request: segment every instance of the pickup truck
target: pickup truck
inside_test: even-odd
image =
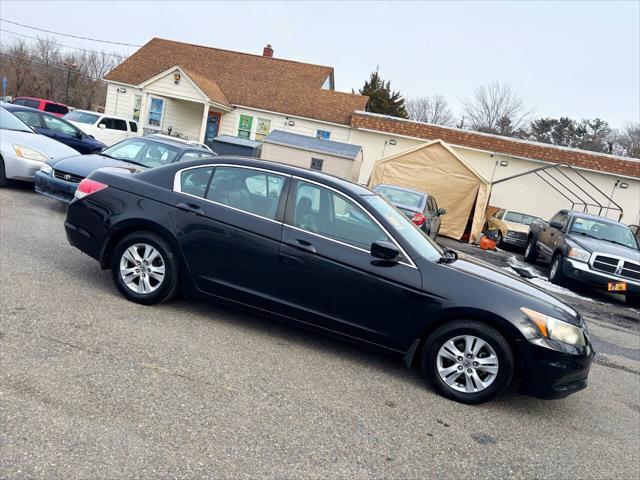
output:
[[[640,306],[640,244],[628,226],[613,220],[577,211],[561,210],[549,221],[537,220],[530,225],[525,253],[525,262],[534,263],[539,260],[550,264],[549,279],[553,284],[566,285],[573,281],[584,283],[600,289],[625,295],[627,303],[633,306]]]

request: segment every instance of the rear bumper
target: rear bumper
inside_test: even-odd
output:
[[[63,202],[68,203],[73,199],[78,183],[70,182],[59,179],[51,175],[38,171],[35,175],[35,191],[42,194]]]
[[[502,241],[507,244],[519,247],[525,248],[527,243],[527,234],[524,234],[523,238],[519,236],[517,237],[506,235],[502,237]]]
[[[581,347],[572,347],[554,342],[556,348],[551,348],[548,340],[544,339],[530,341],[522,341],[518,343],[519,354],[521,362],[521,377],[519,385],[519,392],[544,399],[560,399],[587,387],[588,374],[595,354],[591,346]],[[560,352],[557,347],[565,349]]]
[[[596,288],[607,291],[608,282],[623,282],[627,284],[627,291],[617,293],[628,293],[632,295],[640,295],[640,282],[592,270],[587,263],[577,261],[567,258],[564,263],[563,267],[563,271],[566,277],[576,281],[588,284]]]

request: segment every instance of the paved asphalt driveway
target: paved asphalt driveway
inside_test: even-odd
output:
[[[406,369],[399,361],[259,317],[205,302],[178,300],[152,308],[125,302],[96,262],[67,245],[63,232],[64,207],[18,185],[0,191],[0,478],[236,478],[241,477],[384,478],[637,478],[640,462],[640,384],[639,331],[634,312],[613,322],[588,316],[595,340],[610,351],[593,366],[589,389],[561,401],[543,401],[511,393],[493,403],[476,407],[457,404],[437,396],[414,371]]]

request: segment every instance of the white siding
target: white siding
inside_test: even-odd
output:
[[[180,83],[175,84],[174,77],[174,71],[172,71],[162,77],[148,84],[144,88],[145,92],[159,96],[168,97],[197,102],[204,102],[206,99],[196,86],[182,73]]]
[[[171,125],[173,134],[179,133],[191,137],[195,139],[199,139],[203,115],[204,104],[171,99],[172,98],[164,98],[165,103],[164,112],[162,120],[161,130],[166,131]],[[146,125],[146,117],[142,123]]]
[[[311,159],[315,158],[323,160],[322,172],[350,180],[352,178],[354,167],[360,166],[352,160],[321,153],[314,152],[281,145],[277,145],[269,143],[263,143],[261,154],[261,159],[271,161],[283,163],[294,166],[310,169]]]
[[[117,84],[109,83],[107,89],[107,94],[105,104],[105,113],[108,114],[120,116],[129,119],[133,119],[133,109],[135,97],[136,94],[141,94],[141,90],[136,88]],[[121,93],[117,91],[123,87],[127,92]]]

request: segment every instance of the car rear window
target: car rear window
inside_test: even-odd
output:
[[[377,186],[374,190],[392,203],[414,208],[419,209],[423,201],[424,195],[419,193],[411,192],[401,189],[385,186]]]
[[[58,104],[50,103],[45,103],[44,110],[44,111],[52,113],[64,115],[68,113],[70,111],[69,110],[66,106]]]
[[[529,215],[516,212],[508,212],[505,216],[503,220],[509,222],[517,223],[526,225],[530,225],[537,217]]]
[[[20,98],[14,100],[14,104],[38,109],[40,105],[40,101],[32,99]]]
[[[99,119],[100,115],[86,112],[76,111],[72,111],[68,113],[63,117],[67,120],[85,124],[94,124]]]

